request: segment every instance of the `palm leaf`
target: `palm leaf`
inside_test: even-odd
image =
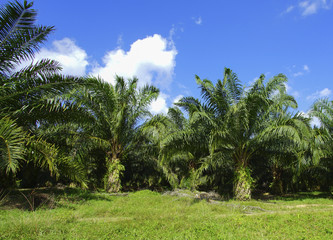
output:
[[[0,169],[5,170],[7,174],[11,173],[16,173],[19,167],[19,161],[24,159],[25,148],[25,144],[26,136],[23,130],[12,120],[8,118],[1,118],[0,121]]]

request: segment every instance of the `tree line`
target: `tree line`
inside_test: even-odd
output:
[[[201,98],[184,97],[168,109],[168,113],[153,115],[149,112],[149,105],[158,97],[159,89],[151,85],[138,87],[138,78],[127,79],[117,76],[113,85],[97,77],[86,76],[78,77],[62,75],[60,63],[47,58],[33,63],[34,56],[55,27],[35,25],[37,15],[32,3],[14,1],[2,6],[0,12],[0,188],[50,186],[59,183],[93,189],[104,189],[109,192],[146,188],[157,189],[184,188],[194,190],[214,190],[241,200],[250,199],[253,193],[268,192],[279,195],[289,192],[313,190],[332,191],[333,177],[333,102],[326,99],[317,100],[311,108],[309,117],[297,112],[297,102],[286,90],[287,77],[281,73],[268,80],[262,74],[251,86],[246,87],[231,69],[225,67],[222,79],[215,82],[195,76],[196,82],[201,91]],[[322,126],[310,126],[311,117],[318,117]],[[25,61],[33,62],[25,67],[18,67]]]

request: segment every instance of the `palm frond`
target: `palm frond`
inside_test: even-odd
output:
[[[24,159],[25,147],[26,137],[26,133],[12,120],[6,117],[0,119],[0,169],[5,170],[7,174],[11,172],[15,174],[19,168],[19,162]]]
[[[40,44],[45,41],[48,34],[55,29],[52,27],[43,27],[45,26],[37,27],[35,26],[36,16],[36,12],[31,8],[33,4],[26,1],[22,4],[17,1],[4,5],[0,10],[0,68],[1,72],[8,72],[14,68],[16,64],[21,63],[22,60],[32,59],[35,52],[39,50]]]

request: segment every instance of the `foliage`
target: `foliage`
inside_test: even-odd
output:
[[[21,128],[17,126],[17,124],[12,120],[8,118],[2,118],[0,121],[0,142],[1,140],[0,147],[0,170],[4,170],[7,174],[10,172],[15,173],[19,165],[19,161],[23,159],[25,138],[24,137],[25,134]]]
[[[59,74],[61,68],[57,62],[48,59],[44,59],[38,62],[28,63],[33,60],[34,54],[38,51],[42,43],[44,43],[47,37],[54,29],[53,27],[41,26],[35,25],[37,12],[32,8],[33,4],[26,1],[22,4],[17,1],[1,5],[0,14],[0,100],[1,143],[0,152],[1,156],[0,163],[1,167],[0,171],[5,170],[5,177],[13,177],[20,169],[24,165],[29,162],[33,162],[37,166],[41,168],[47,168],[51,175],[55,174],[59,174],[58,166],[60,162],[64,162],[67,158],[58,158],[58,148],[41,137],[37,137],[34,132],[45,119],[49,119],[54,120],[51,113],[50,100],[54,96],[65,92],[74,85],[82,83],[82,79],[74,77],[66,77]],[[29,64],[25,67],[20,67],[25,64]]]
[[[314,103],[310,112],[310,115],[318,118],[321,124],[320,128],[315,128],[315,137],[312,141],[315,143],[314,152],[317,157],[316,161],[320,164],[317,164],[317,174],[320,173],[317,179],[322,182],[320,185],[327,190],[333,189],[333,127],[333,101],[329,101],[328,99],[320,99]]]
[[[74,113],[80,113],[75,115],[71,122],[77,123],[80,129],[73,133],[80,142],[86,143],[76,148],[77,153],[84,155],[87,150],[99,149],[104,153],[105,165],[107,169],[106,174],[104,179],[108,181],[105,186],[107,191],[120,191],[120,177],[121,173],[124,169],[122,165],[123,158],[131,151],[135,149],[137,143],[136,137],[139,121],[150,115],[148,108],[149,104],[158,96],[159,90],[152,86],[147,85],[140,88],[137,87],[138,79],[134,78],[126,81],[121,77],[116,77],[114,85],[106,82],[98,78],[90,77],[86,81],[83,87],[77,88],[57,101],[64,108],[72,109]]]

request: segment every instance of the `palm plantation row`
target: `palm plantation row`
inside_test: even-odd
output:
[[[242,84],[235,73],[226,67],[221,79],[214,83],[196,76],[196,82],[201,91],[201,99],[186,96],[169,108],[168,114],[152,115],[148,110],[151,103],[158,97],[159,91],[156,87],[149,85],[138,87],[138,78],[128,80],[116,76],[114,85],[95,77],[76,77],[62,75],[60,66],[57,62],[47,59],[32,63],[25,68],[18,68],[23,62],[32,61],[35,54],[54,27],[35,26],[36,13],[32,8],[32,3],[10,2],[1,8],[0,19],[0,187],[33,187],[61,183],[74,183],[84,188],[98,189],[103,188],[110,192],[143,188],[161,189],[168,188],[181,188],[217,191],[242,200],[251,198],[252,191],[269,191],[277,195],[293,191],[320,189],[327,191],[333,186],[333,102],[325,99],[315,102],[309,115],[318,117],[321,122],[321,128],[311,128],[310,118],[297,112],[297,101],[285,91],[287,79],[282,73],[268,80],[263,75],[248,87]]]

